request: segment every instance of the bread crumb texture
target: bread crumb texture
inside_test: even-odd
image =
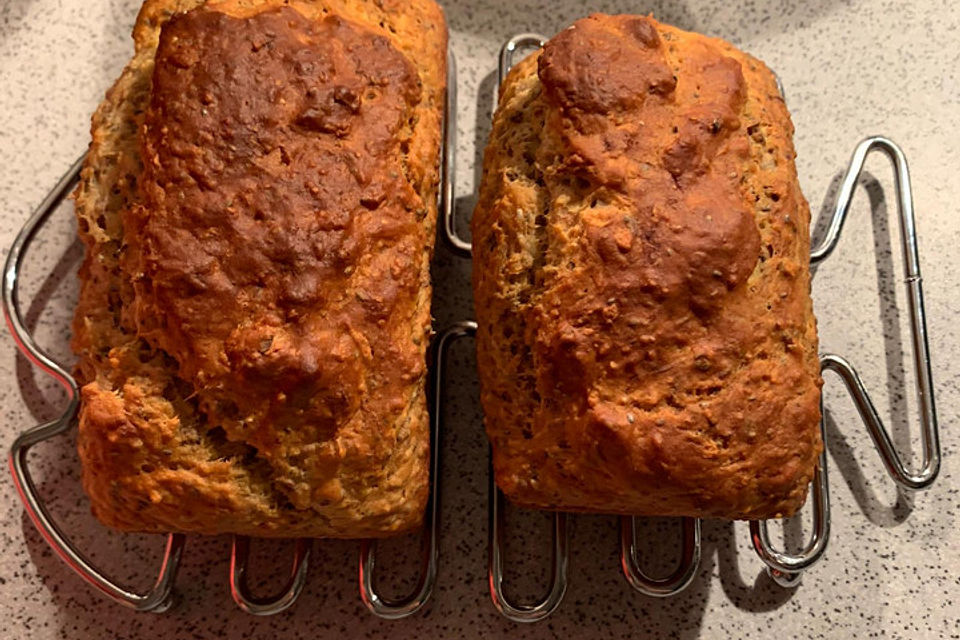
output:
[[[768,67],[725,42],[660,24],[650,17],[593,15],[565,30],[513,69],[503,85],[485,160],[482,187],[473,220],[475,263],[473,274],[479,332],[477,346],[486,429],[493,445],[496,480],[514,502],[536,508],[632,514],[757,519],[792,515],[802,504],[822,446],[818,426],[821,383],[809,275],[809,208],[800,191],[794,163],[793,126]]]
[[[117,529],[150,532],[236,533],[259,536],[378,537],[418,527],[428,495],[429,434],[424,387],[430,299],[429,266],[435,232],[438,158],[446,72],[446,29],[442,12],[432,0],[289,0],[147,0],[133,30],[137,53],[93,117],[93,139],[75,198],[79,229],[86,246],[73,341],[83,388],[78,442],[85,486],[98,519]]]

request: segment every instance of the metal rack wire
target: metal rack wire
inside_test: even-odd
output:
[[[914,362],[917,374],[917,395],[920,411],[923,454],[921,470],[915,473],[906,469],[858,374],[846,359],[832,354],[821,354],[821,371],[832,371],[839,375],[853,399],[891,478],[906,490],[920,490],[928,487],[935,481],[940,465],[940,452],[929,349],[927,337],[911,185],[905,155],[895,143],[883,136],[872,136],[859,143],[848,166],[825,237],[811,252],[811,264],[817,264],[826,259],[836,247],[853,198],[856,185],[867,156],[874,150],[883,151],[891,160],[895,176],[905,268],[905,283],[909,300]],[[491,600],[502,615],[516,622],[533,622],[547,617],[559,606],[567,585],[568,541],[567,514],[554,514],[552,578],[546,597],[532,605],[517,605],[505,597],[503,585],[502,517],[503,496],[496,486],[491,471],[488,505],[490,528],[488,555],[488,571]],[[822,417],[820,427],[824,445],[812,483],[813,533],[804,550],[795,555],[776,550],[770,540],[767,521],[751,521],[750,526],[751,540],[770,577],[782,587],[793,587],[800,583],[803,572],[823,557],[829,539],[830,515],[825,423]],[[681,560],[675,571],[665,578],[655,579],[644,573],[637,552],[637,518],[621,517],[620,560],[625,578],[634,589],[648,596],[665,597],[679,593],[691,583],[697,572],[701,554],[700,520],[692,518],[682,518]],[[519,51],[537,50],[547,39],[539,34],[523,33],[510,38],[502,47],[499,58],[498,78],[502,85]],[[443,225],[449,245],[468,255],[471,243],[457,235],[455,220],[449,219]],[[779,92],[784,95],[782,84],[777,77]]]
[[[16,438],[10,450],[9,465],[16,489],[31,520],[55,553],[83,579],[113,601],[139,611],[164,612],[172,606],[175,580],[186,539],[184,534],[168,534],[156,580],[146,593],[134,592],[119,584],[89,560],[51,516],[37,490],[27,463],[30,447],[74,428],[79,401],[79,389],[76,381],[66,369],[46,354],[36,343],[24,323],[19,300],[19,278],[26,253],[39,230],[78,183],[83,161],[82,157],[75,162],[22,227],[8,253],[3,272],[3,305],[6,324],[19,349],[31,362],[53,378],[66,390],[68,401],[63,413],[53,421],[33,427]],[[421,545],[420,575],[414,592],[400,599],[388,599],[377,592],[375,573],[377,546],[374,540],[362,540],[359,555],[359,590],[361,599],[370,612],[382,618],[395,619],[408,616],[422,608],[432,595],[437,573],[440,512],[439,501],[440,393],[433,393],[431,410],[430,496],[427,507]],[[235,535],[231,547],[229,584],[231,596],[239,608],[248,613],[260,616],[273,615],[290,607],[298,598],[306,584],[312,539],[299,539],[296,543],[289,580],[279,593],[265,597],[253,595],[246,581],[250,538]],[[455,167],[456,107],[456,62],[451,50],[448,54],[447,86],[440,165],[438,206],[441,220],[452,220]],[[455,328],[440,335],[433,348],[433,372],[442,361],[446,343],[458,332]],[[440,378],[432,375],[434,391]]]

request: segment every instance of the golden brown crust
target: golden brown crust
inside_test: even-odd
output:
[[[408,3],[355,0],[305,1],[147,0],[134,28],[137,54],[93,118],[93,141],[76,199],[80,232],[87,246],[73,340],[83,383],[79,446],[84,465],[84,484],[99,519],[119,529],[146,531],[231,532],[262,536],[387,536],[419,525],[427,495],[429,441],[424,390],[424,357],[429,334],[429,268],[436,214],[437,165],[446,71],[446,31],[441,10],[430,0]]]
[[[473,220],[479,370],[487,430],[493,444],[496,481],[510,498],[525,506],[578,511],[754,519],[790,515],[803,503],[821,445],[818,426],[820,381],[809,277],[809,209],[797,185],[790,118],[765,65],[725,43],[660,24],[648,17],[595,15],[576,23],[514,69],[505,82],[486,155],[480,197]]]

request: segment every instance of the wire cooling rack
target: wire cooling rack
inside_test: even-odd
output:
[[[113,601],[137,610],[159,612],[170,609],[177,571],[187,537],[182,534],[169,534],[153,587],[143,594],[124,588],[91,562],[52,518],[37,491],[27,465],[27,454],[32,446],[74,428],[78,401],[78,385],[69,372],[40,349],[24,325],[18,295],[19,274],[31,241],[77,183],[83,158],[75,163],[25,223],[9,251],[3,273],[3,304],[6,323],[18,347],[29,360],[63,386],[70,399],[61,417],[23,432],[10,448],[9,465],[19,495],[31,520],[57,555],[82,578]],[[881,135],[865,139],[857,146],[845,174],[825,236],[811,252],[811,264],[818,264],[831,256],[841,235],[865,160],[872,151],[882,151],[891,161],[895,177],[912,338],[923,457],[919,472],[907,470],[855,368],[842,356],[821,354],[821,370],[835,372],[849,392],[889,475],[902,488],[915,491],[927,488],[935,481],[940,465],[940,452],[910,178],[906,158],[897,144]],[[362,541],[359,554],[359,590],[362,601],[373,614],[388,619],[407,617],[420,609],[430,598],[436,581],[439,558],[439,475],[446,356],[452,343],[475,334],[476,324],[465,320],[439,333],[432,346],[430,390],[431,418],[430,497],[422,536],[420,576],[413,593],[397,601],[384,598],[375,590],[376,541]],[[488,485],[488,578],[492,602],[502,615],[516,622],[542,621],[560,605],[567,587],[569,550],[568,513],[553,514],[551,581],[544,599],[531,605],[514,604],[504,595],[503,498],[490,471]],[[829,541],[830,513],[826,450],[820,457],[812,488],[813,533],[804,550],[794,555],[773,548],[765,521],[750,522],[752,544],[771,577],[783,587],[796,586],[804,572],[821,558]],[[664,578],[652,578],[643,571],[637,549],[637,518],[624,516],[621,520],[620,553],[622,573],[635,590],[648,596],[665,597],[679,593],[695,579],[701,556],[700,520],[682,518],[681,557],[676,570]],[[229,580],[232,597],[241,609],[253,615],[272,615],[285,610],[296,601],[306,583],[312,540],[301,539],[296,542],[289,580],[279,593],[265,597],[253,595],[246,581],[250,539],[236,535],[232,543]],[[441,162],[441,182],[438,196],[442,236],[452,253],[469,259],[472,244],[457,234],[454,204],[456,113],[456,65],[450,53]],[[499,78],[502,83],[518,52],[543,46],[544,36],[522,33],[505,42],[499,58]],[[824,422],[820,430],[827,445]]]

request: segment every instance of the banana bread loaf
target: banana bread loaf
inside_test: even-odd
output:
[[[441,9],[430,0],[147,0],[134,27],[135,56],[93,117],[92,142],[75,199],[79,230],[86,247],[73,339],[82,391],[78,442],[85,488],[99,520],[117,529],[154,532],[236,533],[259,536],[378,537],[418,527],[428,494],[429,433],[424,386],[430,319],[429,265],[433,247],[442,111],[445,96],[447,31]]]
[[[513,502],[533,508],[628,514],[752,519],[788,516],[801,507],[822,446],[818,428],[820,381],[809,271],[809,209],[798,186],[792,141],[793,127],[772,73],[759,61],[724,42],[663,25],[648,17],[595,15],[575,23],[513,69],[503,86],[485,159],[480,197],[472,220],[478,361],[486,428],[493,447],[496,482]]]

